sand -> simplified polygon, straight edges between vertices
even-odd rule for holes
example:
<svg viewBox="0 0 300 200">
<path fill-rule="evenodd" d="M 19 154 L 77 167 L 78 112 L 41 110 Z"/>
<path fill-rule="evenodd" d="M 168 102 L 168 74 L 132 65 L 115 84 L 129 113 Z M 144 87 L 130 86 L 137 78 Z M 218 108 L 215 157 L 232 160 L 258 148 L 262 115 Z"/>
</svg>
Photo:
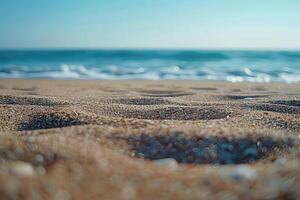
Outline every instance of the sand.
<svg viewBox="0 0 300 200">
<path fill-rule="evenodd" d="M 19 80 L 0 80 L 0 199 L 164 199 L 300 199 L 300 85 L 276 83 L 268 84 L 213 82 L 199 81 L 85 81 Z"/>
</svg>

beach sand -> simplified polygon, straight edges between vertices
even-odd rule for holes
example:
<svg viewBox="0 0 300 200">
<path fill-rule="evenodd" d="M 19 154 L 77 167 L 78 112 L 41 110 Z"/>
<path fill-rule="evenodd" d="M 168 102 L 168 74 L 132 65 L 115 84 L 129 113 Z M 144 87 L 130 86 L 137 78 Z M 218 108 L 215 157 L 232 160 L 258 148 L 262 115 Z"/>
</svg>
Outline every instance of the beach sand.
<svg viewBox="0 0 300 200">
<path fill-rule="evenodd" d="M 279 83 L 265 84 L 198 81 L 105 81 L 0 80 L 0 199 L 163 199 L 300 199 L 300 85 Z"/>
</svg>

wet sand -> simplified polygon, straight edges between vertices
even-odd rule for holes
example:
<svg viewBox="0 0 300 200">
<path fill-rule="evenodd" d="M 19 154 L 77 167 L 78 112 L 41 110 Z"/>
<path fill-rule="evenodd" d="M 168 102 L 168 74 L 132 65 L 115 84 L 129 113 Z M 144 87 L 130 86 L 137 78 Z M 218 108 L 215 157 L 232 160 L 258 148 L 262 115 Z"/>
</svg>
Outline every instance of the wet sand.
<svg viewBox="0 0 300 200">
<path fill-rule="evenodd" d="M 235 83 L 200 81 L 82 81 L 18 80 L 0 80 L 0 199 L 159 199 L 300 199 L 300 85 L 275 83 L 269 84 Z"/>
</svg>

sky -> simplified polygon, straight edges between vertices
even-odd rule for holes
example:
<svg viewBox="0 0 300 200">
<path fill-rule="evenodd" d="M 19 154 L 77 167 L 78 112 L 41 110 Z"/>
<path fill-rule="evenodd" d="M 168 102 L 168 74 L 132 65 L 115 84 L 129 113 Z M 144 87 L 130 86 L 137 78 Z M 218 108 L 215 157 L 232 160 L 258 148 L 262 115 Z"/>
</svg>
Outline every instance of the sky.
<svg viewBox="0 0 300 200">
<path fill-rule="evenodd" d="M 300 49 L 300 0 L 0 0 L 0 49 L 13 48 L 95 48 L 122 49 L 126 48 L 141 49 L 154 49 L 158 48 L 177 49 Z"/>
</svg>

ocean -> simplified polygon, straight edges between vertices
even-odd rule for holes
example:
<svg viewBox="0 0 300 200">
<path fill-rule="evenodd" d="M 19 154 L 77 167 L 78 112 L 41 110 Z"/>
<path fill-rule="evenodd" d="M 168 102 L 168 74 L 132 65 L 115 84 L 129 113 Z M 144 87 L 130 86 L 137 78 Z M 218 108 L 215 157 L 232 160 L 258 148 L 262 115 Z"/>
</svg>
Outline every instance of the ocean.
<svg viewBox="0 0 300 200">
<path fill-rule="evenodd" d="M 197 80 L 224 80 L 232 82 L 275 82 L 300 83 L 300 51 L 250 51 L 208 50 L 0 50 L 0 78 L 35 79 L 94 79 L 113 80 L 136 79 L 163 80 L 178 80 L 182 79 Z"/>
</svg>

